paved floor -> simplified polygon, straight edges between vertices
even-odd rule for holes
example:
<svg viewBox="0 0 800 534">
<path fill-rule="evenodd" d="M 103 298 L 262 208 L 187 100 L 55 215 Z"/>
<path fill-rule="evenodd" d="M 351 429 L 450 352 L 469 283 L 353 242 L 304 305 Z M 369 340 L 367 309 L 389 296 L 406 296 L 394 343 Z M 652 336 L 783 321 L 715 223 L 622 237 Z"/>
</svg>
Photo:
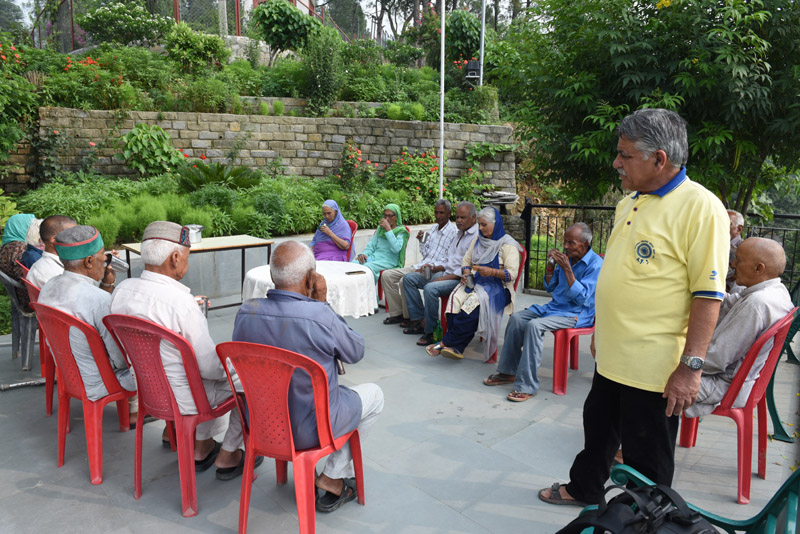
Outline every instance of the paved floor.
<svg viewBox="0 0 800 534">
<path fill-rule="evenodd" d="M 364 444 L 367 506 L 350 503 L 333 514 L 316 514 L 318 533 L 462 533 L 555 532 L 577 515 L 578 508 L 547 505 L 537 500 L 536 491 L 566 477 L 573 458 L 582 446 L 581 407 L 590 384 L 593 366 L 586 337 L 582 341 L 580 371 L 570 371 L 567 396 L 552 395 L 552 336 L 546 338 L 541 391 L 536 398 L 521 404 L 506 402 L 507 387 L 486 388 L 480 381 L 495 368 L 473 360 L 456 361 L 429 357 L 395 326 L 383 326 L 381 314 L 347 322 L 367 339 L 368 355 L 357 365 L 348 366 L 343 383 L 376 382 L 385 391 L 386 409 Z M 44 417 L 44 388 L 25 388 L 0 393 L 0 532 L 127 533 L 235 532 L 238 524 L 240 481 L 219 482 L 211 470 L 197 476 L 199 515 L 190 519 L 181 517 L 177 457 L 160 446 L 161 422 L 145 426 L 142 499 L 133 500 L 133 432 L 118 433 L 112 407 L 105 411 L 103 484 L 90 486 L 81 408 L 76 401 L 72 406 L 73 431 L 67 438 L 65 466 L 57 469 L 57 417 Z M 752 504 L 736 505 L 736 466 L 735 426 L 730 419 L 708 416 L 700 426 L 697 448 L 678 450 L 675 488 L 687 499 L 721 515 L 744 518 L 755 514 L 800 461 L 798 445 L 769 442 L 767 479 L 752 478 Z M 267 460 L 258 472 L 251 499 L 249 533 L 298 532 L 292 480 L 285 486 L 275 485 L 274 463 Z M 791 432 L 797 431 L 800 372 L 798 366 L 779 364 L 776 387 L 781 415 Z M 7 346 L 0 348 L 0 383 L 14 382 L 25 378 Z M 230 339 L 234 311 L 211 312 L 212 333 L 217 343 Z M 524 306 L 544 299 L 521 294 L 518 303 Z"/>
</svg>

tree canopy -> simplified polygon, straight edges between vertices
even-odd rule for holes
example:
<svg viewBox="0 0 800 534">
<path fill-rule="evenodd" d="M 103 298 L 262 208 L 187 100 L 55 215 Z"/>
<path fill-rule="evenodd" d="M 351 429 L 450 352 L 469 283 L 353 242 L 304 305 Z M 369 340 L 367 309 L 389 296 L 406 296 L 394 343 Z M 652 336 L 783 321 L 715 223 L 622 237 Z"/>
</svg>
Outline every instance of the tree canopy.
<svg viewBox="0 0 800 534">
<path fill-rule="evenodd" d="M 619 184 L 610 166 L 615 153 L 617 123 L 628 112 L 645 107 L 663 107 L 677 111 L 688 121 L 690 141 L 689 175 L 719 194 L 725 204 L 741 211 L 763 190 L 797 170 L 800 144 L 800 5 L 793 0 L 660 0 L 656 3 L 621 0 L 541 0 L 510 28 L 506 41 L 491 49 L 489 76 L 515 110 L 523 138 L 531 143 L 540 181 L 562 181 L 576 201 L 595 199 Z"/>
</svg>

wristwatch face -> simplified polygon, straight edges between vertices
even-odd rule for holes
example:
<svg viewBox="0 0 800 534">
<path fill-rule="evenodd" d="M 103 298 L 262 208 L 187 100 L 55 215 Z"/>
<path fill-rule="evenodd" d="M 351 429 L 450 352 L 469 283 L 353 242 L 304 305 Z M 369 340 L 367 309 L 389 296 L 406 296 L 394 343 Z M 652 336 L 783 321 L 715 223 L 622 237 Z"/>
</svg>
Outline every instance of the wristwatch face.
<svg viewBox="0 0 800 534">
<path fill-rule="evenodd" d="M 701 357 L 684 355 L 681 358 L 681 362 L 687 366 L 694 371 L 702 369 L 704 361 Z"/>
</svg>

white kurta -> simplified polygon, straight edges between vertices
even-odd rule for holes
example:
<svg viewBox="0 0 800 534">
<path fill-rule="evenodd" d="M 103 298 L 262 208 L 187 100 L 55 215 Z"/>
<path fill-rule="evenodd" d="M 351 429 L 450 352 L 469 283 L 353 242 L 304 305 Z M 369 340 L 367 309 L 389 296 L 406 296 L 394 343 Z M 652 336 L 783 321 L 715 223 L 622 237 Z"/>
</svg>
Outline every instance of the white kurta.
<svg viewBox="0 0 800 534">
<path fill-rule="evenodd" d="M 40 289 L 42 289 L 47 281 L 63 273 L 65 268 L 57 255 L 46 251 L 44 251 L 41 258 L 32 265 L 26 277 L 26 279 Z"/>
</svg>

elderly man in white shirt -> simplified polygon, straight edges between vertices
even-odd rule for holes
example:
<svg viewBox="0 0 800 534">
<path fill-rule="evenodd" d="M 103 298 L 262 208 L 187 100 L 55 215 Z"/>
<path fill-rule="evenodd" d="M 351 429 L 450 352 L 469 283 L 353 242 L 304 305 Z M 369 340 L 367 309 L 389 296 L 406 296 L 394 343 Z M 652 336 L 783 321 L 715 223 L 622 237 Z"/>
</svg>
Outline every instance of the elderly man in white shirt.
<svg viewBox="0 0 800 534">
<path fill-rule="evenodd" d="M 154 322 L 182 336 L 192 345 L 209 403 L 214 407 L 232 395 L 223 367 L 217 357 L 215 344 L 210 335 L 207 320 L 187 287 L 179 282 L 187 272 L 190 245 L 187 228 L 171 222 L 157 221 L 148 225 L 143 234 L 141 253 L 146 268 L 139 278 L 131 278 L 120 283 L 112 295 L 111 313 L 134 316 Z M 201 472 L 216 464 L 218 480 L 228 480 L 241 475 L 245 458 L 240 448 L 243 444 L 241 421 L 237 410 L 232 410 L 222 445 L 214 441 L 213 436 L 224 428 L 224 417 L 202 423 L 196 427 L 195 470 Z M 161 350 L 163 366 L 182 415 L 197 413 L 179 353 L 175 347 L 165 344 Z"/>
<path fill-rule="evenodd" d="M 38 288 L 42 289 L 47 281 L 56 276 L 64 272 L 64 267 L 62 262 L 57 254 L 55 243 L 56 236 L 62 231 L 77 226 L 76 221 L 70 217 L 62 215 L 54 215 L 44 219 L 41 224 L 40 229 L 40 237 L 45 247 L 41 258 L 32 265 L 26 277 L 26 279 Z"/>
<path fill-rule="evenodd" d="M 417 345 L 424 346 L 434 343 L 433 334 L 438 318 L 440 297 L 449 295 L 458 284 L 461 279 L 461 263 L 470 245 L 476 238 L 478 230 L 476 207 L 470 202 L 463 201 L 458 204 L 456 211 L 456 220 L 457 234 L 448 251 L 447 259 L 441 268 L 437 268 L 435 273 L 431 279 L 427 281 L 420 273 L 410 273 L 403 278 L 402 282 L 406 305 L 409 312 L 410 321 L 424 322 L 424 326 L 411 333 L 422 333 L 422 337 L 417 341 Z M 419 289 L 423 289 L 424 303 L 420 295 Z"/>
<path fill-rule="evenodd" d="M 450 220 L 451 212 L 451 203 L 445 199 L 439 199 L 436 203 L 434 208 L 435 222 L 428 231 L 428 239 L 422 243 L 425 233 L 421 231 L 417 235 L 423 257 L 422 261 L 412 266 L 388 270 L 384 271 L 380 277 L 390 316 L 382 322 L 387 325 L 398 324 L 406 328 L 403 333 L 412 334 L 422 333 L 421 317 L 415 321 L 411 321 L 401 282 L 404 276 L 413 273 L 422 274 L 426 267 L 430 268 L 433 277 L 443 272 L 447 259 L 450 246 L 456 236 L 457 230 L 454 224 Z"/>
</svg>

